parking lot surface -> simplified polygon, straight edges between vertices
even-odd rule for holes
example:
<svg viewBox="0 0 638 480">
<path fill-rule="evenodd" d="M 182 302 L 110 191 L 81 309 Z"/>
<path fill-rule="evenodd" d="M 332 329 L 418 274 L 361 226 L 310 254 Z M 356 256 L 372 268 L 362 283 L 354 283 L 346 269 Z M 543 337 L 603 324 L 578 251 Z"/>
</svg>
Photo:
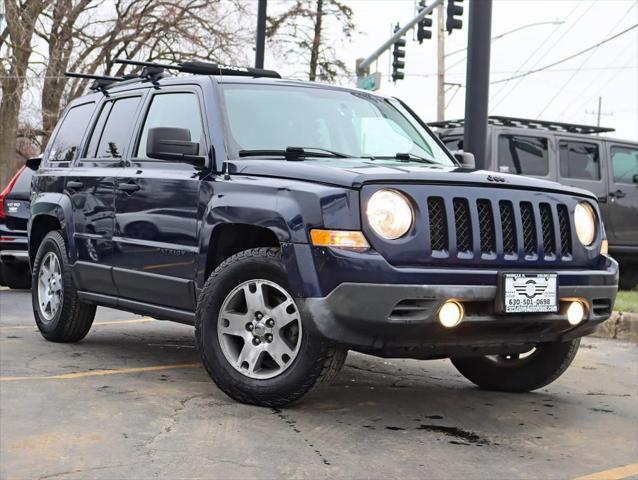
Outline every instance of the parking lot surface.
<svg viewBox="0 0 638 480">
<path fill-rule="evenodd" d="M 635 344 L 599 339 L 585 339 L 572 367 L 553 385 L 532 394 L 506 394 L 481 391 L 459 376 L 448 361 L 386 360 L 352 353 L 333 385 L 321 387 L 297 405 L 281 410 L 247 406 L 232 401 L 216 388 L 199 363 L 191 328 L 100 307 L 93 329 L 84 341 L 74 345 L 45 342 L 34 327 L 29 292 L 2 290 L 0 296 L 0 478 L 82 479 L 153 478 L 508 478 L 575 478 L 602 472 L 602 478 L 638 478 L 638 350 Z"/>
</svg>

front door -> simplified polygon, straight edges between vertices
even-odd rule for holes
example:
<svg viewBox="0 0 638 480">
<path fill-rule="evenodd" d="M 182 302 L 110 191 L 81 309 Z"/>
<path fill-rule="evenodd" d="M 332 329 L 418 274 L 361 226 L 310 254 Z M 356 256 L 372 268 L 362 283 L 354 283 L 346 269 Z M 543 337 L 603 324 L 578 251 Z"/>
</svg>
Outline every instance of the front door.
<svg viewBox="0 0 638 480">
<path fill-rule="evenodd" d="M 609 190 L 608 213 L 610 231 L 608 235 L 612 244 L 628 246 L 638 246 L 638 147 L 611 143 L 610 148 L 609 177 Z"/>
<path fill-rule="evenodd" d="M 198 250 L 198 220 L 204 209 L 199 200 L 201 171 L 192 165 L 182 162 L 150 159 L 145 152 L 149 128 L 168 127 L 186 129 L 190 132 L 190 140 L 200 144 L 200 155 L 205 156 L 207 151 L 207 143 L 204 132 L 200 96 L 197 90 L 174 90 L 164 89 L 151 95 L 146 104 L 146 116 L 139 132 L 134 154 L 124 174 L 116 179 L 116 216 L 114 238 L 114 263 L 113 276 L 121 297 L 137 301 L 186 310 L 195 309 L 195 261 Z"/>
</svg>

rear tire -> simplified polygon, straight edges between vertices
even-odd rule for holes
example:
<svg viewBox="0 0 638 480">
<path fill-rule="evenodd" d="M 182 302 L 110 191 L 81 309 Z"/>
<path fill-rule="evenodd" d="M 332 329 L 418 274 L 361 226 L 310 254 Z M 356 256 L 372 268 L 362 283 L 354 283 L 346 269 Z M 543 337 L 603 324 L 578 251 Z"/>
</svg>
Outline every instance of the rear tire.
<svg viewBox="0 0 638 480">
<path fill-rule="evenodd" d="M 216 385 L 230 397 L 240 402 L 268 407 L 282 407 L 299 399 L 319 384 L 335 376 L 343 364 L 347 352 L 328 342 L 311 331 L 310 325 L 302 316 L 291 295 L 286 272 L 280 258 L 280 250 L 273 248 L 257 248 L 238 253 L 222 263 L 209 277 L 200 296 L 196 313 L 196 340 L 204 366 Z"/>
<path fill-rule="evenodd" d="M 4 281 L 5 285 L 12 289 L 29 289 L 31 284 L 31 275 L 28 266 L 22 265 L 17 265 L 1 264 L 2 278 Z"/>
<path fill-rule="evenodd" d="M 50 341 L 59 342 L 76 342 L 84 338 L 88 333 L 92 325 L 96 310 L 96 305 L 82 303 L 77 297 L 77 290 L 74 285 L 68 258 L 65 240 L 57 230 L 47 234 L 40 245 L 34 261 L 32 284 L 32 301 L 35 319 L 38 328 L 43 337 Z"/>
<path fill-rule="evenodd" d="M 494 358 L 485 356 L 481 357 L 473 357 L 451 358 L 452 363 L 463 376 L 483 389 L 496 391 L 513 392 L 527 392 L 541 388 L 553 382 L 564 372 L 574 359 L 579 347 L 580 339 L 565 342 L 548 343 L 537 345 L 533 353 L 524 358 L 500 356 Z"/>
</svg>

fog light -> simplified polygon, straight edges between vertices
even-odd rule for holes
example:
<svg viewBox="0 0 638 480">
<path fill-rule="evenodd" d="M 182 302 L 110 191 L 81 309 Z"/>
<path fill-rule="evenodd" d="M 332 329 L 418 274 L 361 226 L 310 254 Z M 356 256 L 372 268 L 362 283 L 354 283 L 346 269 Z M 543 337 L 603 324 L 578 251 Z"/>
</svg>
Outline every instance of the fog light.
<svg viewBox="0 0 638 480">
<path fill-rule="evenodd" d="M 567 312 L 567 319 L 570 325 L 578 325 L 583 319 L 585 315 L 585 311 L 584 307 L 582 303 L 578 301 L 574 301 L 569 305 Z"/>
<path fill-rule="evenodd" d="M 455 301 L 447 300 L 442 306 L 439 311 L 438 316 L 440 322 L 444 327 L 448 328 L 452 328 L 460 324 L 463 318 L 464 313 L 463 308 L 461 304 Z"/>
</svg>

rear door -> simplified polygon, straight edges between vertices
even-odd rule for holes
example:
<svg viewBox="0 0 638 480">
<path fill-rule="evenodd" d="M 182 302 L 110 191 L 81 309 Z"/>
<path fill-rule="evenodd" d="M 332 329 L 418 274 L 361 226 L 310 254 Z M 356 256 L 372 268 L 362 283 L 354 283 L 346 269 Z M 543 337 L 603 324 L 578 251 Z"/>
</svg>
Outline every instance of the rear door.
<svg viewBox="0 0 638 480">
<path fill-rule="evenodd" d="M 608 233 L 611 243 L 625 245 L 638 246 L 638 149 L 635 145 L 608 143 L 610 160 L 608 169 L 609 177 L 609 196 L 608 209 L 609 227 L 612 231 Z"/>
<path fill-rule="evenodd" d="M 74 237 L 78 258 L 73 270 L 80 288 L 95 292 L 117 296 L 117 290 L 113 284 L 110 270 L 113 248 L 112 244 L 115 210 L 115 178 L 124 166 L 123 162 L 132 137 L 131 133 L 141 104 L 142 94 L 138 92 L 108 98 L 99 108 L 99 113 L 94 125 L 87 145 L 80 159 L 69 173 L 66 183 L 66 190 L 72 201 L 74 228 Z"/>
<path fill-rule="evenodd" d="M 194 288 L 195 260 L 198 249 L 198 220 L 205 207 L 199 203 L 199 190 L 202 171 L 185 162 L 151 159 L 145 154 L 149 128 L 167 127 L 188 129 L 191 141 L 200 143 L 200 156 L 206 156 L 209 143 L 205 136 L 201 91 L 196 87 L 181 86 L 154 91 L 146 101 L 145 114 L 128 168 L 117 178 L 116 193 L 116 215 L 114 245 L 114 278 L 122 297 L 144 302 L 186 310 L 194 309 L 195 293 Z"/>
</svg>

